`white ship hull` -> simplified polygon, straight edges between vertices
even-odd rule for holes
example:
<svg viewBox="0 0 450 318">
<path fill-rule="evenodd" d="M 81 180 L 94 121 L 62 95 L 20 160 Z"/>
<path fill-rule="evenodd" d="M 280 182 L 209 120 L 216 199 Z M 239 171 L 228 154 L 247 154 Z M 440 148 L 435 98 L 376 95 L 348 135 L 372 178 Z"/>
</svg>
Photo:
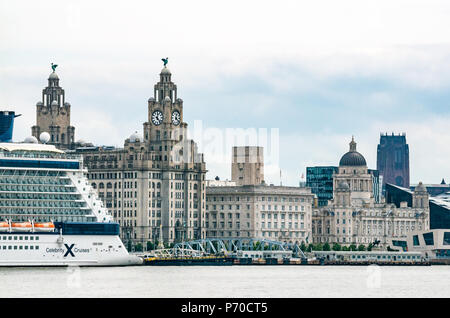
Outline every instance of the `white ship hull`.
<svg viewBox="0 0 450 318">
<path fill-rule="evenodd" d="M 0 233 L 0 266 L 115 266 L 138 265 L 142 263 L 142 259 L 136 256 L 129 255 L 123 244 L 118 236 L 110 235 L 67 235 L 61 236 L 56 233 Z"/>
</svg>

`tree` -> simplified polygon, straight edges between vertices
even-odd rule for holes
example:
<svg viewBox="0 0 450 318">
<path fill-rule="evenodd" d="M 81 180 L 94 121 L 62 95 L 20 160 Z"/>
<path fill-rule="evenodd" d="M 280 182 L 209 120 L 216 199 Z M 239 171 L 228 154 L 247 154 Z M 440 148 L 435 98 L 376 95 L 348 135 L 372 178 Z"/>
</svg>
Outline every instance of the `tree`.
<svg viewBox="0 0 450 318">
<path fill-rule="evenodd" d="M 312 243 L 310 243 L 307 248 L 308 253 L 309 252 L 312 252 L 313 248 L 314 247 Z"/>
<path fill-rule="evenodd" d="M 313 246 L 313 249 L 316 251 L 322 251 L 323 249 L 323 245 L 320 243 L 316 244 L 318 245 Z"/>
<path fill-rule="evenodd" d="M 358 251 L 365 251 L 366 250 L 364 245 L 362 244 L 358 246 Z"/>
<path fill-rule="evenodd" d="M 370 251 L 372 250 L 373 245 L 371 242 L 368 246 L 367 250 Z"/>
<path fill-rule="evenodd" d="M 147 250 L 151 250 L 155 249 L 155 245 L 150 241 L 148 241 L 147 244 Z"/>
<path fill-rule="evenodd" d="M 300 247 L 300 248 L 303 252 L 307 249 L 306 245 L 304 241 L 302 241 Z"/>
<path fill-rule="evenodd" d="M 328 242 L 326 242 L 323 246 L 323 251 L 330 251 L 331 249 L 331 248 Z"/>
<path fill-rule="evenodd" d="M 342 249 L 342 251 L 349 251 L 349 247 L 345 246 L 343 246 Z"/>
<path fill-rule="evenodd" d="M 141 252 L 143 251 L 143 247 L 141 243 L 137 243 L 135 246 L 135 251 Z"/>
<path fill-rule="evenodd" d="M 357 250 L 357 246 L 355 244 L 351 244 L 349 247 L 349 250 L 352 251 L 356 251 Z"/>
<path fill-rule="evenodd" d="M 337 243 L 334 243 L 332 248 L 334 252 L 335 251 L 340 251 L 341 249 L 341 245 Z"/>
</svg>

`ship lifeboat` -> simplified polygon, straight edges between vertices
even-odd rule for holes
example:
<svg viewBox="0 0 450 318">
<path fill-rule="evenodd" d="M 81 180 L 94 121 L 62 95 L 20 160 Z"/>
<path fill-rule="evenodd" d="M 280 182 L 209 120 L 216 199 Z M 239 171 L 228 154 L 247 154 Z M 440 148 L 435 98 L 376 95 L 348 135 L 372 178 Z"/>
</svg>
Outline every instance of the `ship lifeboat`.
<svg viewBox="0 0 450 318">
<path fill-rule="evenodd" d="M 0 222 L 0 232 L 5 232 L 9 231 L 9 224 L 10 223 L 6 222 L 2 221 L 4 222 Z"/>
<path fill-rule="evenodd" d="M 53 232 L 55 228 L 53 222 L 46 222 L 44 223 L 34 223 L 34 230 L 37 232 Z"/>
<path fill-rule="evenodd" d="M 31 222 L 22 222 L 18 223 L 12 223 L 11 226 L 12 231 L 28 232 L 32 230 L 32 226 Z"/>
</svg>

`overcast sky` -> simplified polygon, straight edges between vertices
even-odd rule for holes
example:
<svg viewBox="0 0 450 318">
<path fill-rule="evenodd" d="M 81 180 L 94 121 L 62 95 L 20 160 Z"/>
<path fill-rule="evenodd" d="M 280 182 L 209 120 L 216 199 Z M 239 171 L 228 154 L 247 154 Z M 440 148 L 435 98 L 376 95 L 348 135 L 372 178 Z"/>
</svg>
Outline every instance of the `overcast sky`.
<svg viewBox="0 0 450 318">
<path fill-rule="evenodd" d="M 410 151 L 411 182 L 438 183 L 444 178 L 450 181 L 450 39 L 450 1 L 319 1 L 120 1 L 0 1 L 0 108 L 23 114 L 16 121 L 14 139 L 20 141 L 30 134 L 36 119 L 35 106 L 51 72 L 50 62 L 58 64 L 57 72 L 72 108 L 72 125 L 76 127 L 76 138 L 107 145 L 123 146 L 123 140 L 137 130 L 142 134 L 142 125 L 147 119 L 147 99 L 153 95 L 153 85 L 158 81 L 163 57 L 168 57 L 173 81 L 178 85 L 178 96 L 184 100 L 184 120 L 192 127 L 195 120 L 201 120 L 204 128 L 279 128 L 279 166 L 282 170 L 283 185 L 297 185 L 301 175 L 309 165 L 337 165 L 353 135 L 370 168 L 376 168 L 376 149 L 381 132 L 406 133 Z M 230 164 L 209 162 L 206 150 L 208 177 L 230 178 Z M 279 184 L 280 176 L 276 166 L 266 170 L 266 182 Z"/>
</svg>

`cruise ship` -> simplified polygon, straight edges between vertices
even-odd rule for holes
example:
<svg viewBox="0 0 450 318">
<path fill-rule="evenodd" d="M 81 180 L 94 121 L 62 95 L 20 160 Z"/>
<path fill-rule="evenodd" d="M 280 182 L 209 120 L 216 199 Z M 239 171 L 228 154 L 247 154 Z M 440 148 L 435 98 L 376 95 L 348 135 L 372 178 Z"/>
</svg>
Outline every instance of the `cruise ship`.
<svg viewBox="0 0 450 318">
<path fill-rule="evenodd" d="M 142 263 L 142 259 L 128 253 L 119 236 L 119 224 L 114 222 L 112 217 L 86 178 L 87 171 L 83 166 L 82 157 L 66 153 L 52 145 L 40 144 L 35 137 L 28 137 L 24 143 L 0 143 L 0 266 L 114 266 L 137 265 Z"/>
</svg>

